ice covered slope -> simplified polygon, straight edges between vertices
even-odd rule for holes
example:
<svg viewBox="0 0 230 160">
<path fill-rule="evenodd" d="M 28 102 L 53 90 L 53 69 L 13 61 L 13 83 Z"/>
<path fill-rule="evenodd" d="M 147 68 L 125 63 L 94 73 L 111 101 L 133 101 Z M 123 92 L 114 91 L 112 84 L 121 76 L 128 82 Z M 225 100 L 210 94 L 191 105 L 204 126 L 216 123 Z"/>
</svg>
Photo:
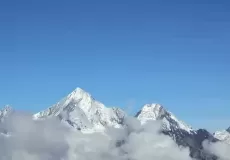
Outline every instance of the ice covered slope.
<svg viewBox="0 0 230 160">
<path fill-rule="evenodd" d="M 56 104 L 47 109 L 36 114 L 34 116 L 35 119 L 48 118 L 48 117 L 57 116 L 63 121 L 67 122 L 70 125 L 79 130 L 102 130 L 107 126 L 116 127 L 120 127 L 123 122 L 123 117 L 124 119 L 125 114 L 121 109 L 117 108 L 108 108 L 100 102 L 96 100 L 88 93 L 82 89 L 81 88 L 77 88 L 71 93 L 66 97 Z"/>
<path fill-rule="evenodd" d="M 230 126 L 227 130 L 217 131 L 214 133 L 214 137 L 229 144 L 230 144 Z"/>
<path fill-rule="evenodd" d="M 194 132 L 194 130 L 189 126 L 183 122 L 177 119 L 171 112 L 167 111 L 164 107 L 159 104 L 145 104 L 142 109 L 137 113 L 136 117 L 143 123 L 144 123 L 149 120 L 162 120 L 163 122 L 163 126 L 165 130 L 171 130 L 180 129 L 185 131 L 189 133 Z"/>
</svg>

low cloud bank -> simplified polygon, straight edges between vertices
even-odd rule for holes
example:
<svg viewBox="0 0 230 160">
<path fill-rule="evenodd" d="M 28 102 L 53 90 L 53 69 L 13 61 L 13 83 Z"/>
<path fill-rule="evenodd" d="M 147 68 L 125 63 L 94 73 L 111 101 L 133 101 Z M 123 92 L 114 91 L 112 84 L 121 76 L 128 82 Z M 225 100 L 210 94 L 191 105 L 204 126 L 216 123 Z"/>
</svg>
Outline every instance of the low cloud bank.
<svg viewBox="0 0 230 160">
<path fill-rule="evenodd" d="M 203 145 L 204 148 L 207 152 L 212 153 L 218 157 L 219 157 L 219 160 L 230 160 L 230 145 L 223 142 L 219 142 L 213 143 L 206 141 L 205 142 L 204 140 Z"/>
<path fill-rule="evenodd" d="M 142 126 L 136 118 L 127 118 L 126 121 L 127 126 L 121 129 L 109 128 L 106 129 L 105 133 L 101 133 L 83 134 L 78 131 L 73 131 L 62 123 L 56 118 L 36 121 L 32 120 L 31 115 L 23 113 L 15 112 L 2 123 L 0 125 L 0 131 L 7 131 L 10 136 L 0 135 L 0 159 L 3 160 L 93 160 L 151 160 L 155 159 L 168 160 L 192 160 L 189 156 L 189 148 L 179 148 L 175 142 L 171 138 L 160 133 L 160 129 L 161 123 L 157 121 L 149 122 Z"/>
</svg>

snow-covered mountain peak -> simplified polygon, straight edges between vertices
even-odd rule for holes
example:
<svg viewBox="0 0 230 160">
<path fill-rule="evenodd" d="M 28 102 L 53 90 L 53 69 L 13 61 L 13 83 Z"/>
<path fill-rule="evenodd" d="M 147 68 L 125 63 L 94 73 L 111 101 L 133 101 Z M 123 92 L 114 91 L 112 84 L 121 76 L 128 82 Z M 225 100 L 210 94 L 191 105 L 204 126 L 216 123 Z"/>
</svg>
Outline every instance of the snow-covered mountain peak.
<svg viewBox="0 0 230 160">
<path fill-rule="evenodd" d="M 88 93 L 82 89 L 83 88 L 77 87 L 73 92 L 86 93 Z"/>
<path fill-rule="evenodd" d="M 143 106 L 141 110 L 137 113 L 136 117 L 141 120 L 157 120 L 161 118 L 166 112 L 166 110 L 159 104 L 147 104 Z"/>
<path fill-rule="evenodd" d="M 220 131 L 217 131 L 214 133 L 214 137 L 229 144 L 230 144 L 230 128 L 228 128 L 228 129 Z"/>
<path fill-rule="evenodd" d="M 65 97 L 60 100 L 59 102 L 50 107 L 46 110 L 38 113 L 33 116 L 36 118 L 38 118 L 50 116 L 57 116 L 62 112 L 66 110 L 73 110 L 76 108 L 82 108 L 87 111 L 91 109 L 89 108 L 91 104 L 91 103 L 95 101 L 96 102 L 95 100 L 89 93 L 78 87 Z"/>
<path fill-rule="evenodd" d="M 142 110 L 145 111 L 159 111 L 164 108 L 159 104 L 147 104 L 143 106 Z"/>
<path fill-rule="evenodd" d="M 95 99 L 91 96 L 92 95 L 82 89 L 78 87 L 79 88 L 77 88 L 67 96 L 68 99 L 72 99 L 76 100 L 83 99 L 89 99 L 90 101 L 90 99 L 94 100 Z"/>
<path fill-rule="evenodd" d="M 56 116 L 60 118 L 61 120 L 66 122 L 70 125 L 77 129 L 81 130 L 88 129 L 103 130 L 105 126 L 108 126 L 119 127 L 123 121 L 125 114 L 122 110 L 114 108 L 109 108 L 105 107 L 105 105 L 100 102 L 96 100 L 88 93 L 82 89 L 81 88 L 77 88 L 69 94 L 64 98 L 56 104 L 43 111 L 40 112 L 34 115 L 34 118 L 37 119 L 46 118 Z"/>
<path fill-rule="evenodd" d="M 147 104 L 142 107 L 142 108 L 136 115 L 136 117 L 142 122 L 140 123 L 145 123 L 146 121 L 153 120 L 162 120 L 164 129 L 169 131 L 174 130 L 180 129 L 190 133 L 193 132 L 195 132 L 191 127 L 178 119 L 170 112 L 165 109 L 162 105 L 158 104 Z"/>
</svg>

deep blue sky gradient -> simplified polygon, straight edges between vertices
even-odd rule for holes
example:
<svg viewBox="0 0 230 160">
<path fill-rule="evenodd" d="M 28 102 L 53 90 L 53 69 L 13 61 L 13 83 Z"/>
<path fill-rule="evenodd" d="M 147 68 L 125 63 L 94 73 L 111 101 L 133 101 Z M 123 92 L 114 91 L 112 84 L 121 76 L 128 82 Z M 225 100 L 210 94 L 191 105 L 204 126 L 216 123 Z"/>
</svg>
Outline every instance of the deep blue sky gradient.
<svg viewBox="0 0 230 160">
<path fill-rule="evenodd" d="M 92 94 L 96 98 L 108 106 L 119 106 L 128 110 L 132 114 L 139 110 L 144 103 L 160 103 L 179 117 L 194 127 L 207 127 L 211 130 L 226 128 L 230 125 L 230 1 L 199 0 L 177 1 L 168 0 L 150 1 L 121 0 L 111 1 L 106 0 L 90 1 L 42 1 L 13 1 L 0 1 L 0 107 L 9 104 L 16 108 L 36 112 L 47 107 L 56 102 L 77 87 L 81 87 Z"/>
</svg>

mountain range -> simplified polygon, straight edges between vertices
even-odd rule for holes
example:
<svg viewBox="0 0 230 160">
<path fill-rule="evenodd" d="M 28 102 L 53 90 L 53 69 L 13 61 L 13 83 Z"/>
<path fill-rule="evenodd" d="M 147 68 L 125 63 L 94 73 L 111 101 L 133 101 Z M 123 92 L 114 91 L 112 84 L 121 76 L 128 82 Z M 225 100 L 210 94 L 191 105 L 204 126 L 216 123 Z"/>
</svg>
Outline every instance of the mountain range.
<svg viewBox="0 0 230 160">
<path fill-rule="evenodd" d="M 106 127 L 111 127 L 120 128 L 125 125 L 125 117 L 128 116 L 124 111 L 119 108 L 109 108 L 100 102 L 96 100 L 87 92 L 80 88 L 76 88 L 75 90 L 55 104 L 48 108 L 33 115 L 33 119 L 37 120 L 42 119 L 46 119 L 50 117 L 57 117 L 63 122 L 67 125 L 72 128 L 80 131 L 84 133 L 103 132 Z M 148 122 L 146 121 L 158 120 L 162 121 L 162 127 L 161 132 L 166 135 L 170 136 L 179 146 L 189 147 L 190 151 L 190 156 L 196 159 L 203 160 L 212 160 L 216 159 L 216 156 L 206 152 L 203 150 L 202 143 L 205 139 L 212 142 L 222 141 L 226 143 L 230 144 L 230 127 L 227 129 L 222 131 L 218 131 L 214 133 L 210 133 L 204 129 L 199 129 L 197 130 L 193 128 L 177 118 L 174 114 L 166 110 L 166 108 L 159 104 L 145 104 L 142 108 L 135 116 L 142 124 Z M 4 121 L 2 120 L 15 110 L 9 106 L 5 106 L 0 112 L 0 121 Z"/>
</svg>

